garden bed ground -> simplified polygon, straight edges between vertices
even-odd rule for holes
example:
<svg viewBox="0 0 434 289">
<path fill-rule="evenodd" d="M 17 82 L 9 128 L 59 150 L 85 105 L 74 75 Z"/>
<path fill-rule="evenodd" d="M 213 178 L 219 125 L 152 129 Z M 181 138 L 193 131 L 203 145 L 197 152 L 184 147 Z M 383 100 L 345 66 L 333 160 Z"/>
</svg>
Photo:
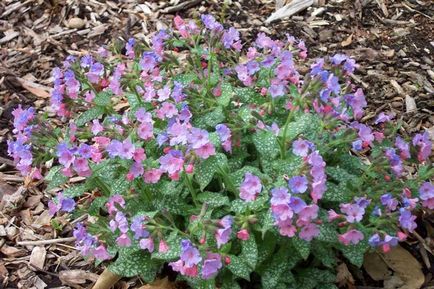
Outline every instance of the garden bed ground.
<svg viewBox="0 0 434 289">
<path fill-rule="evenodd" d="M 59 64 L 68 54 L 83 55 L 101 45 L 131 37 L 144 38 L 156 28 L 165 27 L 177 13 L 187 18 L 196 18 L 202 13 L 211 13 L 228 25 L 233 25 L 241 31 L 245 39 L 249 40 L 260 30 L 278 38 L 287 33 L 306 40 L 309 52 L 313 57 L 341 52 L 354 56 L 361 66 L 354 80 L 364 89 L 368 99 L 368 112 L 363 120 L 369 124 L 380 110 L 396 113 L 396 120 L 402 121 L 401 134 L 410 134 L 427 129 L 434 140 L 434 3 L 429 0 L 364 1 L 360 0 L 325 0 L 291 17 L 265 25 L 265 20 L 274 10 L 274 0 L 252 0 L 230 1 L 196 1 L 123 1 L 120 5 L 118 1 L 50 0 L 4 0 L 0 5 L 0 200 L 4 194 L 21 196 L 16 199 L 16 205 L 13 209 L 3 208 L 0 212 L 0 288 L 53 288 L 64 285 L 68 288 L 83 288 L 95 279 L 100 271 L 81 258 L 73 248 L 73 242 L 67 240 L 33 247 L 18 242 L 70 237 L 71 226 L 66 224 L 60 232 L 52 229 L 46 206 L 49 195 L 39 190 L 38 184 L 29 185 L 14 169 L 6 154 L 6 140 L 11 137 L 11 112 L 18 104 L 33 105 L 44 110 L 48 108 L 51 69 Z M 434 271 L 431 265 L 434 259 L 427 251 L 434 250 L 434 244 L 430 240 L 433 236 L 433 216 L 420 219 L 420 239 L 411 239 L 406 246 L 419 260 L 426 276 L 426 286 L 434 286 L 431 277 Z M 371 282 L 367 276 L 353 274 L 360 287 L 349 288 L 379 288 L 377 283 Z M 129 280 L 120 284 L 119 288 L 140 288 L 140 280 Z M 191 7 L 176 6 L 183 3 L 192 3 Z"/>
</svg>

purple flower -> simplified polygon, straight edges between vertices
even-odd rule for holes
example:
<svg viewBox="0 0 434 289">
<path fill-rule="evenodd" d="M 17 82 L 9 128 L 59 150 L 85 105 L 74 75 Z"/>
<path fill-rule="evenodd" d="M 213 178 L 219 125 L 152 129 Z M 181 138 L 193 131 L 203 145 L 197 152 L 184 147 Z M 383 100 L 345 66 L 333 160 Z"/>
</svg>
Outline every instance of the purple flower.
<svg viewBox="0 0 434 289">
<path fill-rule="evenodd" d="M 195 148 L 195 152 L 200 158 L 205 159 L 216 154 L 214 145 L 210 142 L 209 142 L 196 149 Z"/>
<path fill-rule="evenodd" d="M 156 67 L 157 63 L 157 56 L 152 52 L 144 52 L 142 57 L 139 63 L 140 67 L 141 67 L 142 71 L 146 72 L 150 72 L 151 71 Z"/>
<path fill-rule="evenodd" d="M 178 114 L 178 111 L 176 107 L 173 103 L 167 102 L 163 102 L 160 108 L 161 109 L 158 109 L 156 113 L 157 117 L 163 120 L 167 118 L 171 118 Z"/>
<path fill-rule="evenodd" d="M 225 244 L 229 241 L 231 233 L 232 233 L 232 228 L 231 228 L 233 221 L 233 217 L 229 215 L 224 217 L 219 221 L 219 224 L 220 228 L 216 230 L 215 235 L 215 236 L 217 243 L 217 247 L 220 249 L 221 245 Z"/>
<path fill-rule="evenodd" d="M 134 237 L 135 239 L 146 238 L 150 235 L 148 231 L 145 229 L 144 220 L 145 222 L 145 217 L 143 216 L 137 216 L 132 219 L 131 226 L 130 225 L 131 230 L 134 234 Z"/>
<path fill-rule="evenodd" d="M 191 146 L 193 149 L 197 149 L 201 147 L 209 142 L 209 135 L 207 131 L 202 129 L 196 128 L 192 128 L 189 135 L 188 140 L 191 145 Z"/>
<path fill-rule="evenodd" d="M 362 220 L 365 213 L 365 209 L 357 204 L 341 204 L 340 207 L 341 211 L 346 215 L 346 220 L 350 223 L 360 222 Z"/>
<path fill-rule="evenodd" d="M 363 143 L 362 140 L 359 139 L 355 141 L 352 144 L 352 146 L 353 150 L 358 151 L 362 151 L 363 147 Z"/>
<path fill-rule="evenodd" d="M 398 201 L 394 198 L 393 197 L 390 193 L 386 193 L 388 194 L 383 194 L 380 198 L 382 205 L 386 206 L 389 211 L 395 211 L 398 205 Z"/>
<path fill-rule="evenodd" d="M 293 176 L 288 182 L 289 187 L 293 193 L 303 193 L 307 190 L 308 182 L 307 178 L 304 176 Z"/>
<path fill-rule="evenodd" d="M 363 110 L 367 105 L 367 103 L 363 92 L 361 88 L 357 89 L 355 93 L 353 94 L 346 95 L 345 98 L 348 104 L 352 107 L 353 111 L 354 118 L 357 119 L 361 118 L 363 114 Z"/>
<path fill-rule="evenodd" d="M 117 209 L 116 205 L 117 204 L 122 208 L 126 207 L 125 206 L 125 201 L 123 197 L 121 195 L 117 194 L 110 197 L 106 205 L 108 212 L 111 215 L 117 212 L 118 211 L 118 207 Z"/>
<path fill-rule="evenodd" d="M 285 90 L 285 86 L 281 84 L 274 84 L 269 87 L 268 91 L 273 99 L 274 98 L 281 96 L 283 96 L 284 95 L 286 91 Z"/>
<path fill-rule="evenodd" d="M 91 83 L 96 84 L 100 81 L 100 77 L 104 74 L 104 65 L 98 62 L 92 64 L 89 70 L 90 71 L 85 74 Z"/>
<path fill-rule="evenodd" d="M 262 190 L 262 186 L 261 181 L 258 177 L 248 172 L 245 175 L 243 183 L 240 186 L 240 198 L 247 202 L 254 201 Z"/>
<path fill-rule="evenodd" d="M 324 61 L 324 59 L 322 58 L 318 58 L 315 63 L 311 65 L 311 75 L 315 76 L 319 74 L 319 73 L 323 71 Z"/>
<path fill-rule="evenodd" d="M 420 198 L 423 202 L 423 205 L 428 208 L 430 209 L 434 209 L 434 185 L 429 182 L 424 182 L 419 189 L 419 194 Z"/>
<path fill-rule="evenodd" d="M 413 232 L 416 229 L 417 225 L 415 221 L 416 217 L 417 216 L 412 215 L 412 214 L 410 211 L 403 208 L 401 208 L 400 211 L 399 221 L 401 226 L 403 229 L 407 229 L 409 232 Z"/>
<path fill-rule="evenodd" d="M 271 201 L 270 199 L 271 204 L 275 206 L 278 205 L 288 205 L 290 201 L 290 194 L 288 194 L 288 189 L 287 189 L 283 187 L 278 187 L 280 188 L 275 188 L 271 190 L 272 196 Z"/>
<path fill-rule="evenodd" d="M 255 42 L 256 46 L 259 48 L 264 48 L 262 49 L 268 48 L 272 48 L 275 44 L 273 40 L 269 37 L 267 36 L 263 33 L 259 33 Z"/>
<path fill-rule="evenodd" d="M 73 198 L 64 197 L 62 192 L 59 192 L 57 196 L 57 203 L 56 203 L 51 200 L 50 200 L 48 204 L 49 208 L 49 212 L 51 216 L 54 216 L 58 211 L 71 212 L 75 209 L 76 204 Z"/>
<path fill-rule="evenodd" d="M 401 160 L 399 156 L 396 154 L 395 149 L 390 148 L 385 150 L 385 155 L 388 159 L 390 163 L 391 168 L 396 177 L 402 176 L 401 175 L 403 171 L 403 165 Z"/>
<path fill-rule="evenodd" d="M 139 245 L 141 249 L 146 250 L 148 250 L 151 254 L 154 250 L 154 242 L 152 238 L 150 237 L 148 238 L 142 239 L 139 241 Z"/>
<path fill-rule="evenodd" d="M 182 170 L 184 164 L 184 160 L 181 154 L 181 152 L 172 150 L 167 154 L 159 158 L 160 165 L 160 169 L 164 172 L 166 172 L 170 175 L 177 173 Z"/>
<path fill-rule="evenodd" d="M 108 146 L 107 145 L 106 150 L 108 153 L 109 157 L 113 158 L 120 155 L 122 148 L 122 142 L 121 142 L 118 140 L 112 140 Z"/>
<path fill-rule="evenodd" d="M 120 235 L 116 240 L 117 245 L 121 247 L 127 247 L 131 246 L 132 242 L 128 235 L 125 233 L 124 233 Z"/>
<path fill-rule="evenodd" d="M 229 128 L 224 124 L 218 124 L 216 127 L 216 131 L 219 137 L 222 144 L 223 149 L 227 152 L 231 152 L 232 150 L 231 132 Z"/>
<path fill-rule="evenodd" d="M 201 274 L 203 279 L 210 279 L 216 276 L 217 272 L 222 268 L 221 255 L 216 253 L 207 253 L 207 255 L 203 263 L 202 269 L 202 273 Z"/>
<path fill-rule="evenodd" d="M 134 50 L 135 43 L 135 39 L 134 38 L 130 38 L 126 44 L 125 49 L 126 49 L 126 53 L 125 53 L 128 58 L 133 59 L 134 59 L 135 55 Z"/>
<path fill-rule="evenodd" d="M 359 243 L 360 241 L 364 239 L 364 237 L 363 233 L 357 230 L 353 229 L 352 229 L 343 234 L 339 235 L 339 241 L 345 245 L 353 244 L 355 245 Z"/>
<path fill-rule="evenodd" d="M 298 197 L 291 197 L 290 200 L 289 205 L 292 210 L 297 214 L 298 214 L 307 206 L 306 202 L 302 199 Z"/>
<path fill-rule="evenodd" d="M 239 31 L 232 27 L 231 26 L 228 30 L 223 33 L 222 40 L 224 47 L 228 49 L 229 48 L 237 41 L 240 39 L 239 35 Z"/>
<path fill-rule="evenodd" d="M 375 119 L 375 124 L 378 124 L 391 121 L 392 120 L 394 116 L 392 115 L 388 115 L 383 112 L 381 112 L 378 116 L 376 120 Z"/>
<path fill-rule="evenodd" d="M 372 247 L 378 247 L 381 243 L 381 238 L 379 234 L 377 233 L 376 233 L 370 237 L 368 241 L 369 245 Z"/>
<path fill-rule="evenodd" d="M 423 134 L 419 134 L 415 135 L 412 141 L 413 145 L 419 147 L 418 156 L 418 160 L 421 162 L 425 161 L 430 156 L 432 148 L 432 143 L 429 137 L 429 136 L 428 132 L 424 132 Z"/>
<path fill-rule="evenodd" d="M 215 19 L 212 15 L 206 14 L 201 16 L 201 19 L 206 28 L 215 32 L 219 32 L 223 30 L 223 26 L 218 22 Z"/>
<path fill-rule="evenodd" d="M 137 129 L 137 134 L 141 139 L 145 140 L 149 140 L 153 138 L 154 137 L 153 132 L 153 126 L 152 122 L 144 122 L 140 124 Z"/>
<path fill-rule="evenodd" d="M 397 136 L 395 141 L 395 145 L 396 147 L 400 152 L 399 156 L 404 160 L 408 159 L 411 157 L 410 154 L 410 148 L 409 144 L 405 141 L 399 136 Z"/>
<path fill-rule="evenodd" d="M 317 225 L 312 223 L 309 223 L 302 227 L 301 232 L 300 230 L 299 236 L 300 238 L 306 241 L 310 241 L 315 237 L 319 235 L 320 231 Z"/>
<path fill-rule="evenodd" d="M 106 260 L 108 260 L 112 258 L 108 252 L 105 246 L 104 245 L 100 245 L 94 249 L 93 254 L 95 257 L 96 258 L 103 261 Z"/>
<path fill-rule="evenodd" d="M 192 267 L 198 264 L 202 259 L 202 258 L 198 249 L 192 245 L 192 243 L 188 240 L 182 240 L 181 243 L 181 254 L 180 259 L 184 262 L 185 266 L 190 267 Z"/>
<path fill-rule="evenodd" d="M 133 156 L 135 151 L 135 148 L 133 144 L 130 139 L 127 139 L 122 142 L 122 146 L 119 153 L 119 156 L 124 159 L 132 159 Z"/>
<path fill-rule="evenodd" d="M 23 110 L 21 106 L 20 104 L 17 108 L 12 111 L 12 115 L 14 116 L 14 120 L 13 124 L 15 129 L 14 132 L 17 131 L 23 131 L 31 120 L 33 120 L 33 119 L 35 115 L 35 109 L 32 107 Z"/>
<path fill-rule="evenodd" d="M 332 61 L 333 65 L 337 66 L 341 64 L 343 64 L 341 63 L 345 61 L 349 58 L 346 55 L 342 54 L 335 54 L 331 59 L 331 63 Z"/>
<path fill-rule="evenodd" d="M 306 157 L 308 153 L 311 146 L 309 142 L 305 140 L 299 139 L 295 141 L 294 141 L 292 145 L 293 151 L 294 154 L 298 156 Z"/>
</svg>

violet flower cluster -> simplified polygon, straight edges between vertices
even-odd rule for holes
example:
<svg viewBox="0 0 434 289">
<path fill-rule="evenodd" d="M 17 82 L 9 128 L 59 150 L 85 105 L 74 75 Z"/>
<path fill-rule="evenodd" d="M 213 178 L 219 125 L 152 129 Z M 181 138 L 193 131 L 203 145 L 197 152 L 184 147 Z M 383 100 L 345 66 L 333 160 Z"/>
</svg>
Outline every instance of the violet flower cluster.
<svg viewBox="0 0 434 289">
<path fill-rule="evenodd" d="M 8 141 L 8 152 L 23 175 L 38 179 L 44 172 L 58 196 L 48 204 L 51 216 L 71 213 L 92 215 L 86 223 L 75 227 L 76 247 L 84 256 L 110 262 L 110 268 L 120 274 L 147 275 L 151 281 L 167 265 L 194 288 L 198 283 L 229 288 L 240 278 L 249 279 L 252 272 L 261 275 L 262 285 L 289 282 L 273 264 L 276 253 L 286 263 L 310 262 L 315 266 L 323 261 L 308 257 L 311 241 L 325 250 L 340 251 L 356 265 L 361 265 L 347 250 L 367 250 L 368 245 L 386 252 L 417 231 L 416 211 L 434 210 L 434 186 L 431 180 L 434 174 L 431 163 L 432 143 L 427 132 L 418 134 L 411 138 L 396 135 L 391 120 L 397 116 L 381 113 L 371 125 L 361 120 L 367 104 L 363 91 L 351 82 L 351 76 L 358 67 L 353 58 L 340 54 L 311 61 L 304 42 L 289 35 L 281 41 L 260 32 L 250 46 L 242 41 L 241 33 L 235 27 L 225 27 L 210 15 L 201 15 L 201 21 L 186 20 L 176 15 L 173 28 L 156 32 L 146 41 L 130 38 L 122 49 L 102 47 L 96 54 L 67 58 L 62 66 L 53 70 L 54 87 L 51 97 L 51 107 L 55 120 L 41 120 L 33 108 L 18 108 L 13 112 L 15 140 Z M 146 264 L 132 266 L 124 254 L 131 254 L 131 260 L 149 260 Z M 409 173 L 406 169 L 409 165 L 418 169 L 418 173 Z M 55 133 L 55 137 L 47 138 L 47 131 Z"/>
</svg>

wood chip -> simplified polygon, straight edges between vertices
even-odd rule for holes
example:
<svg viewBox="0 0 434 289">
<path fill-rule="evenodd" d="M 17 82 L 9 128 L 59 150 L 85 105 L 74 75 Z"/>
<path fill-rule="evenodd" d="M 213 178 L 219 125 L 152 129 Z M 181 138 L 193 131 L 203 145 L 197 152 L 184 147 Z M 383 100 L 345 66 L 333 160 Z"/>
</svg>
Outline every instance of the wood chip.
<svg viewBox="0 0 434 289">
<path fill-rule="evenodd" d="M 283 18 L 292 16 L 293 15 L 313 5 L 314 4 L 314 0 L 293 0 L 288 4 L 279 9 L 270 15 L 265 21 L 266 24 L 268 24 Z"/>
<path fill-rule="evenodd" d="M 32 265 L 31 268 L 31 269 L 36 271 L 38 269 L 43 270 L 46 258 L 47 252 L 44 246 L 35 246 L 32 251 L 31 255 L 30 256 L 29 264 Z"/>
</svg>

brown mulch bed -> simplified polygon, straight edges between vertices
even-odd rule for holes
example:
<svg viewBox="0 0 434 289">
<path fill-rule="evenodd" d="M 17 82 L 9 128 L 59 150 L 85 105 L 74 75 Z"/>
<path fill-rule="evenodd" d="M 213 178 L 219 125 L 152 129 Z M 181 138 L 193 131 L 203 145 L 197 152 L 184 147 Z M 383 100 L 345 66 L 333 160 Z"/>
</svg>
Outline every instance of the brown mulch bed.
<svg viewBox="0 0 434 289">
<path fill-rule="evenodd" d="M 17 174 L 7 156 L 6 140 L 11 138 L 11 112 L 18 104 L 33 105 L 45 111 L 49 101 L 50 77 L 51 69 L 60 64 L 68 54 L 83 55 L 101 45 L 116 41 L 123 41 L 132 36 L 142 39 L 157 28 L 165 27 L 177 13 L 185 17 L 197 18 L 201 13 L 211 13 L 228 25 L 233 25 L 241 31 L 245 39 L 251 39 L 261 30 L 277 38 L 287 33 L 306 40 L 311 56 L 324 56 L 339 52 L 351 55 L 361 64 L 354 81 L 364 89 L 369 105 L 364 121 L 370 123 L 379 111 L 393 112 L 402 123 L 401 134 L 410 134 L 427 129 L 434 140 L 434 2 L 430 0 L 328 0 L 324 0 L 290 17 L 266 25 L 265 20 L 275 9 L 273 0 L 158 1 L 48 0 L 1 0 L 0 5 L 0 200 L 4 194 L 15 196 L 13 208 L 0 210 L 0 288 L 80 288 L 88 286 L 96 277 L 100 270 L 93 267 L 92 263 L 82 259 L 73 248 L 73 243 L 69 240 L 36 246 L 17 242 L 45 240 L 70 237 L 72 226 L 60 218 L 55 230 L 45 209 L 50 193 L 37 189 L 43 186 L 27 186 L 24 179 Z M 412 244 L 413 249 L 425 268 L 427 285 L 433 273 L 430 263 L 431 257 L 420 257 L 418 244 Z M 133 279 L 120 284 L 120 288 L 137 288 L 140 284 L 139 280 Z M 191 8 L 178 5 L 192 2 Z"/>
</svg>

